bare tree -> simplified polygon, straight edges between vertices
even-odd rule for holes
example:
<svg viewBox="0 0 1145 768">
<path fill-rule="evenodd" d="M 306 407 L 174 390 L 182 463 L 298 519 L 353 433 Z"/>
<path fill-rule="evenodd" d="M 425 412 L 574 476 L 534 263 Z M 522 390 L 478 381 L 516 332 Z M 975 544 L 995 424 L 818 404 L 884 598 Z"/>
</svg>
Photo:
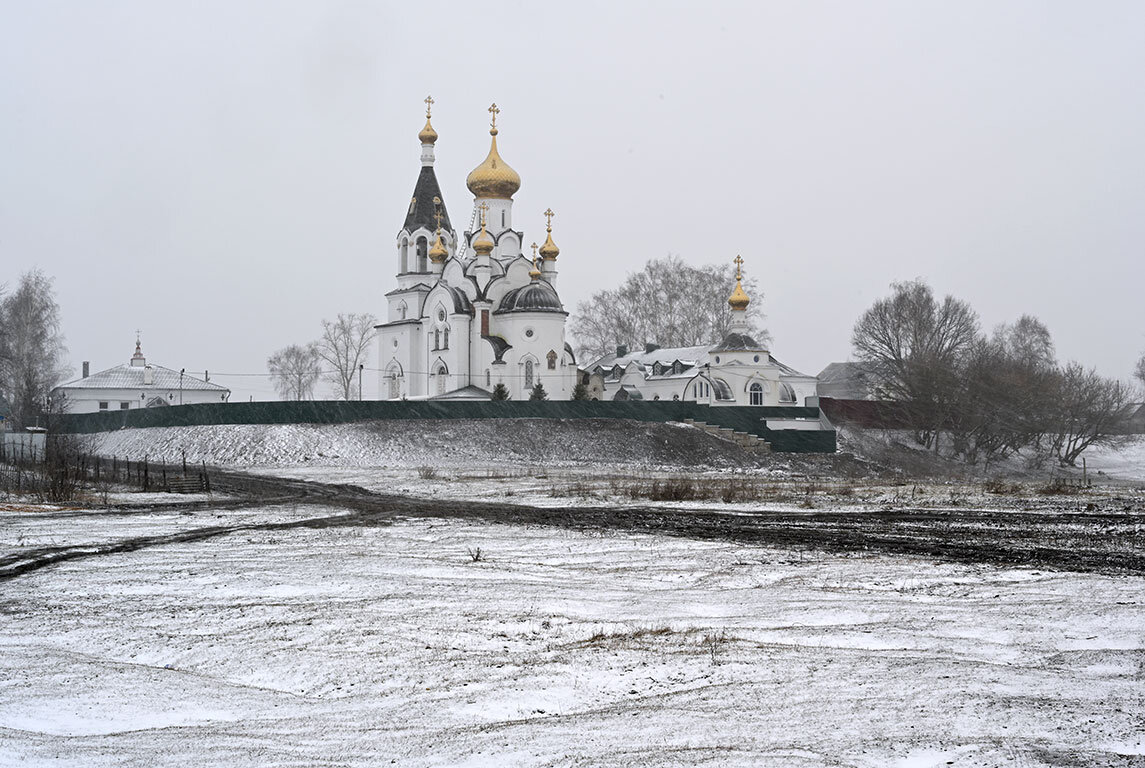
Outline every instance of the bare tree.
<svg viewBox="0 0 1145 768">
<path fill-rule="evenodd" d="M 32 270 L 22 276 L 16 290 L 0 301 L 0 372 L 0 392 L 9 402 L 14 422 L 21 426 L 33 425 L 42 413 L 50 391 L 66 376 L 69 370 L 64 361 L 66 349 L 60 327 L 59 308 L 55 300 L 51 279 L 38 270 Z"/>
<path fill-rule="evenodd" d="M 1145 386 L 1145 353 L 1143 353 L 1137 362 L 1134 371 L 1134 376 L 1141 382 L 1142 386 Z"/>
<path fill-rule="evenodd" d="M 355 379 L 359 374 L 359 366 L 364 364 L 368 356 L 368 349 L 375 336 L 376 317 L 368 313 L 338 314 L 336 321 L 323 320 L 323 333 L 316 345 L 317 353 L 330 367 L 328 378 L 338 394 L 345 400 L 354 399 Z"/>
<path fill-rule="evenodd" d="M 1053 409 L 1054 429 L 1051 435 L 1051 449 L 1062 465 L 1073 465 L 1085 449 L 1093 445 L 1116 443 L 1125 438 L 1115 433 L 1117 421 L 1128 400 L 1128 389 L 1118 381 L 1102 377 L 1093 369 L 1087 370 L 1080 364 L 1071 362 L 1061 370 Z"/>
<path fill-rule="evenodd" d="M 304 345 L 290 345 L 273 353 L 267 360 L 267 364 L 273 384 L 281 399 L 295 401 L 312 399 L 315 387 L 321 375 L 321 359 L 315 343 Z"/>
<path fill-rule="evenodd" d="M 920 443 L 937 448 L 937 435 L 952 415 L 959 395 L 960 375 L 972 346 L 978 340 L 978 322 L 976 314 L 967 303 L 947 295 L 940 304 L 925 281 L 918 280 L 892 284 L 892 296 L 878 301 L 859 318 L 852 332 L 852 342 L 856 357 L 874 373 L 884 397 L 907 404 Z"/>
<path fill-rule="evenodd" d="M 979 339 L 971 348 L 963 374 L 959 400 L 951 422 L 955 451 L 974 464 L 980 456 L 988 461 L 1028 448 L 1035 450 L 1031 457 L 1039 462 L 1046 457 L 1043 435 L 1049 430 L 1050 412 L 1059 377 L 1051 334 L 1043 323 L 1031 316 L 1024 316 L 1015 323 L 998 326 L 992 337 Z"/>
<path fill-rule="evenodd" d="M 596 292 L 587 300 L 579 303 L 571 322 L 571 330 L 577 341 L 581 355 L 589 359 L 606 354 L 620 344 L 635 349 L 649 342 L 668 347 L 700 345 L 718 342 L 726 333 L 731 321 L 731 312 L 727 299 L 734 285 L 734 267 L 727 265 L 691 266 L 676 255 L 649 260 L 641 271 L 630 274 L 619 287 Z M 762 344 L 769 341 L 769 335 L 757 325 L 764 318 L 760 310 L 762 296 L 754 279 L 746 278 L 743 287 L 754 299 L 746 312 L 754 325 L 753 334 Z"/>
</svg>

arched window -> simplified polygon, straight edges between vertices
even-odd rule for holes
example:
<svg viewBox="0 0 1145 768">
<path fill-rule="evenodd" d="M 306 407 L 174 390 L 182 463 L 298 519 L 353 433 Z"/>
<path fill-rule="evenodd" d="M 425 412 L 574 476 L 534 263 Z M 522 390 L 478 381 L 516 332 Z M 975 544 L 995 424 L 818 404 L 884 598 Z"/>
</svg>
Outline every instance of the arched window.
<svg viewBox="0 0 1145 768">
<path fill-rule="evenodd" d="M 555 351 L 550 350 L 547 355 L 547 368 L 550 370 L 556 370 L 557 355 Z"/>
<path fill-rule="evenodd" d="M 486 369 L 485 374 L 485 381 L 486 387 L 491 387 L 491 373 L 490 369 Z"/>
<path fill-rule="evenodd" d="M 408 272 L 408 239 L 403 237 L 400 248 L 400 272 L 404 274 L 404 273 Z"/>
<path fill-rule="evenodd" d="M 796 394 L 794 390 L 789 384 L 781 383 L 780 388 L 780 402 L 791 403 L 795 403 L 797 400 Z"/>
<path fill-rule="evenodd" d="M 440 329 L 435 329 L 434 334 L 434 345 L 433 349 L 437 350 L 441 348 L 441 333 Z"/>
<path fill-rule="evenodd" d="M 449 328 L 445 327 L 443 331 L 443 349 L 449 349 Z"/>
<path fill-rule="evenodd" d="M 763 388 L 759 382 L 753 382 L 750 386 L 749 391 L 750 405 L 757 406 L 763 406 Z"/>
<path fill-rule="evenodd" d="M 436 388 L 437 394 L 444 394 L 446 391 L 448 372 L 444 365 L 440 365 L 436 371 Z"/>
<path fill-rule="evenodd" d="M 403 320 L 407 319 L 408 308 L 407 304 L 403 301 L 399 307 L 400 319 Z"/>
<path fill-rule="evenodd" d="M 398 374 L 395 372 L 391 372 L 389 379 L 389 395 L 390 399 L 396 399 L 400 397 L 401 391 L 400 392 L 401 385 Z"/>
<path fill-rule="evenodd" d="M 424 236 L 418 238 L 416 242 L 417 260 L 417 264 L 418 272 L 424 272 L 428 271 L 427 264 L 427 241 Z"/>
<path fill-rule="evenodd" d="M 525 376 L 524 383 L 526 389 L 531 389 L 534 385 L 534 364 L 532 360 L 525 361 Z"/>
</svg>

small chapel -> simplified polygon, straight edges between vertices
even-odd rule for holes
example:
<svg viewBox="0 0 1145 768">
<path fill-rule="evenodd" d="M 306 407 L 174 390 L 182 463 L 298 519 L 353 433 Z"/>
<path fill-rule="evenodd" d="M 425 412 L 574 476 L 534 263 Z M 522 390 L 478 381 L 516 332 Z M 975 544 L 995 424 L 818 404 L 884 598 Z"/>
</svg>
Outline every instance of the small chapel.
<svg viewBox="0 0 1145 768">
<path fill-rule="evenodd" d="M 560 251 L 552 237 L 552 209 L 546 210 L 546 238 L 542 246 L 531 244 L 532 255 L 525 255 L 525 231 L 513 228 L 513 196 L 521 186 L 521 176 L 499 155 L 496 103 L 491 108 L 489 155 L 467 176 L 466 185 L 474 199 L 468 229 L 460 233 L 453 227 L 434 169 L 437 134 L 431 123 L 432 98 L 426 98 L 426 123 L 418 135 L 421 147 L 421 167 L 403 224 L 396 238 L 397 288 L 387 293 L 387 322 L 378 326 L 380 399 L 489 400 L 499 384 L 513 400 L 527 399 L 539 383 L 551 400 L 569 400 L 577 380 L 577 363 L 566 337 L 567 314 L 557 292 L 557 261 Z"/>
</svg>

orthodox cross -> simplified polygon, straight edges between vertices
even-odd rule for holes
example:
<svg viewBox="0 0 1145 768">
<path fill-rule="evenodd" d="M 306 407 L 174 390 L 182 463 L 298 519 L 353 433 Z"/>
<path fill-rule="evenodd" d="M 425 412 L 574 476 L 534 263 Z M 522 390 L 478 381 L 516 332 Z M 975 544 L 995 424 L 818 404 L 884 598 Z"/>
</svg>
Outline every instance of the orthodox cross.
<svg viewBox="0 0 1145 768">
<path fill-rule="evenodd" d="M 494 102 L 488 110 L 492 114 L 491 125 L 491 129 L 496 131 L 496 122 L 497 114 L 499 114 L 500 110 Z"/>
<path fill-rule="evenodd" d="M 738 281 L 742 276 L 741 272 L 741 268 L 743 263 L 741 256 L 737 255 L 737 257 L 733 260 L 736 265 L 737 269 L 736 277 Z"/>
<path fill-rule="evenodd" d="M 478 206 L 481 211 L 481 217 L 480 222 L 483 229 L 486 224 L 486 212 L 489 207 L 487 203 L 483 202 Z"/>
<path fill-rule="evenodd" d="M 436 196 L 433 199 L 435 207 L 434 217 L 436 224 L 437 231 L 440 232 L 441 228 L 442 213 L 441 212 L 441 201 L 440 197 Z"/>
<path fill-rule="evenodd" d="M 547 230 L 551 233 L 551 218 L 555 215 L 551 208 L 547 208 L 543 215 L 545 215 L 547 220 Z"/>
<path fill-rule="evenodd" d="M 535 264 L 537 257 L 537 251 L 538 247 L 536 243 L 534 241 L 531 246 L 531 247 L 533 251 L 533 260 Z"/>
<path fill-rule="evenodd" d="M 434 101 L 431 96 L 427 96 L 425 100 L 424 100 L 427 105 L 427 118 L 431 117 L 431 107 Z"/>
</svg>

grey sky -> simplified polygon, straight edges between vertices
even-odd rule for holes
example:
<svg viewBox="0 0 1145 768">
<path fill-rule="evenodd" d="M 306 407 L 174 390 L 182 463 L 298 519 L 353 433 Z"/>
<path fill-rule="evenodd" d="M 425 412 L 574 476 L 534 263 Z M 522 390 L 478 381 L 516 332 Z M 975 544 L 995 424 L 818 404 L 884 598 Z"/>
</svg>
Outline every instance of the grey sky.
<svg viewBox="0 0 1145 768">
<path fill-rule="evenodd" d="M 383 293 L 394 287 L 395 239 L 417 176 L 424 96 L 433 94 L 439 178 L 455 226 L 464 227 L 473 204 L 463 180 L 488 150 L 488 104 L 499 103 L 500 153 L 523 177 L 513 212 L 528 241 L 543 241 L 543 209 L 552 206 L 565 307 L 669 252 L 700 264 L 742 256 L 767 293 L 763 299 L 776 357 L 809 373 L 849 356 L 853 320 L 894 281 L 918 277 L 973 304 L 986 328 L 1031 312 L 1049 325 L 1061 355 L 1125 378 L 1145 345 L 1145 151 L 1145 4 L 1139 2 L 577 3 L 94 2 L 0 2 L 0 282 L 38 266 L 55 278 L 73 364 L 91 359 L 95 370 L 128 361 L 138 326 L 154 363 L 212 373 L 241 399 L 272 395 L 265 380 L 219 373 L 261 373 L 272 350 L 317 337 L 320 319 L 344 311 L 385 312 Z"/>
</svg>

